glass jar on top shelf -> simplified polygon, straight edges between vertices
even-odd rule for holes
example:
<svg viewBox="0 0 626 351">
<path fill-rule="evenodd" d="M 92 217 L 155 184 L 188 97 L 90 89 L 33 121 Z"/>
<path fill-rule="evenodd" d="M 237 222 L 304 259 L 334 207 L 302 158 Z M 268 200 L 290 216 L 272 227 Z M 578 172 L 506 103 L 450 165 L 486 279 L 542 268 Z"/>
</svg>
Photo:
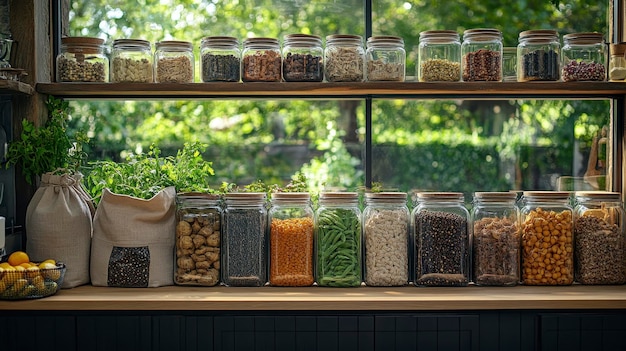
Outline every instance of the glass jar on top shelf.
<svg viewBox="0 0 626 351">
<path fill-rule="evenodd" d="M 109 82 L 109 61 L 104 44 L 104 40 L 99 38 L 87 37 L 65 37 L 61 39 L 60 53 L 56 58 L 56 78 L 57 82 Z"/>
<path fill-rule="evenodd" d="M 519 41 L 517 49 L 517 81 L 521 82 L 536 81 L 558 81 L 560 78 L 560 43 L 557 30 L 530 30 L 524 31 L 519 34 Z"/>
<path fill-rule="evenodd" d="M 404 41 L 401 37 L 393 36 L 375 36 L 368 38 L 366 45 L 366 81 L 404 81 L 406 73 L 406 52 L 404 48 Z"/>
<path fill-rule="evenodd" d="M 561 64 L 562 68 L 561 77 L 564 82 L 575 81 L 602 81 L 606 80 L 606 47 L 602 33 L 586 32 L 584 33 L 576 33 L 568 34 L 563 36 L 562 62 Z"/>
<path fill-rule="evenodd" d="M 302 34 L 291 34 L 285 36 L 283 44 L 283 66 L 282 68 L 283 80 L 287 82 L 322 82 L 324 78 L 324 66 L 323 61 L 324 51 L 322 47 L 322 41 L 319 36 Z"/>
<path fill-rule="evenodd" d="M 614 44 L 610 44 L 610 50 L 609 73 L 609 79 L 613 81 L 623 82 L 626 78 L 626 59 L 625 55 L 626 49 L 626 43 L 616 43 Z"/>
<path fill-rule="evenodd" d="M 211 36 L 202 38 L 200 48 L 201 64 L 201 78 L 203 82 L 240 82 L 240 77 L 241 51 L 239 47 L 239 42 L 237 38 L 226 36 Z"/>
<path fill-rule="evenodd" d="M 118 39 L 113 42 L 112 48 L 110 78 L 111 82 L 128 82 L 149 83 L 153 82 L 153 56 L 150 41 L 139 39 Z"/>
<path fill-rule="evenodd" d="M 419 43 L 417 73 L 418 81 L 423 82 L 443 82 L 448 81 L 453 82 L 461 80 L 461 46 L 459 34 L 455 31 L 449 30 L 431 31 L 425 31 L 420 33 Z"/>
<path fill-rule="evenodd" d="M 186 41 L 178 41 L 173 40 L 169 41 L 161 41 L 156 43 L 155 57 L 154 62 L 154 77 L 156 83 L 192 83 L 194 80 L 194 69 L 195 61 L 191 43 Z"/>
<path fill-rule="evenodd" d="M 461 67 L 462 71 L 462 80 L 470 82 L 473 81 L 502 81 L 503 77 L 502 72 L 502 52 L 503 48 L 502 41 L 502 32 L 496 29 L 485 28 L 483 29 L 469 29 L 464 31 L 461 49 L 462 55 Z"/>
<path fill-rule="evenodd" d="M 250 38 L 245 40 L 243 44 L 242 61 L 242 80 L 245 82 L 280 82 L 282 79 L 282 56 L 278 40 L 274 38 Z"/>
<path fill-rule="evenodd" d="M 363 38 L 357 35 L 339 34 L 326 36 L 326 46 L 324 54 L 324 69 L 326 81 L 331 82 L 360 82 L 364 80 L 364 73 L 365 51 L 363 44 Z"/>
</svg>

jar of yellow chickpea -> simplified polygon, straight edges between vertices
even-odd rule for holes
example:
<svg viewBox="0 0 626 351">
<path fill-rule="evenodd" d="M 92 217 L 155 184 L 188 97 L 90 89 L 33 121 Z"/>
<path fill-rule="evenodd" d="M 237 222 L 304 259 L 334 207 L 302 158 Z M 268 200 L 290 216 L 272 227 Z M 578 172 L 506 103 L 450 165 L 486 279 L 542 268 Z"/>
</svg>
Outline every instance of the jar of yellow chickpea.
<svg viewBox="0 0 626 351">
<path fill-rule="evenodd" d="M 522 283 L 526 285 L 569 285 L 573 283 L 574 277 L 574 270 L 573 210 L 570 204 L 568 192 L 538 191 L 530 191 L 523 194 L 524 206 L 521 211 L 522 225 L 522 257 L 521 261 Z"/>
</svg>

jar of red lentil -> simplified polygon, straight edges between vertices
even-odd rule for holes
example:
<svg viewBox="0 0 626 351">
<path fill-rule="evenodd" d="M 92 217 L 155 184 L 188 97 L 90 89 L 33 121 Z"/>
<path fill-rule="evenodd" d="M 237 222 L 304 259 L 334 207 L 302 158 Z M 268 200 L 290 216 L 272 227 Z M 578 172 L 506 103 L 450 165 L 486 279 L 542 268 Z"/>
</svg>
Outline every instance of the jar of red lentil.
<svg viewBox="0 0 626 351">
<path fill-rule="evenodd" d="M 274 38 L 250 38 L 245 40 L 243 44 L 242 61 L 242 80 L 245 82 L 280 82 L 282 79 L 282 56 L 278 40 Z"/>
<path fill-rule="evenodd" d="M 606 80 L 606 47 L 602 33 L 576 33 L 568 34 L 563 36 L 562 63 L 562 68 L 561 77 L 564 82 L 573 81 L 602 81 Z"/>
<path fill-rule="evenodd" d="M 273 286 L 310 286 L 314 284 L 313 262 L 314 258 L 313 254 L 314 242 L 313 236 L 314 230 L 314 216 L 309 193 L 297 192 L 280 192 L 272 194 L 269 212 L 269 223 L 270 227 L 269 238 L 269 283 Z"/>
<path fill-rule="evenodd" d="M 463 42 L 461 46 L 462 58 L 461 68 L 463 81 L 502 81 L 503 77 L 502 72 L 502 54 L 503 48 L 501 30 L 486 28 L 484 29 L 469 29 L 464 31 L 463 36 Z"/>
</svg>

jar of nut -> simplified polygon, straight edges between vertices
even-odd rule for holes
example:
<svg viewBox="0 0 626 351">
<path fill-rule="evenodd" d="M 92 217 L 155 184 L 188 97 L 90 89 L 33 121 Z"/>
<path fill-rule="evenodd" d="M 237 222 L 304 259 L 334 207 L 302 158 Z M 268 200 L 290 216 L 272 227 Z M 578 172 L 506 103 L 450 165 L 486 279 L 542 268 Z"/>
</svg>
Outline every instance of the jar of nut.
<svg viewBox="0 0 626 351">
<path fill-rule="evenodd" d="M 575 197 L 576 202 L 575 211 L 574 231 L 575 243 L 574 248 L 575 266 L 575 280 L 581 284 L 596 285 L 621 284 L 626 283 L 626 240 L 623 227 L 624 221 L 624 210 L 620 194 L 615 192 L 576 192 Z"/>
<path fill-rule="evenodd" d="M 249 38 L 244 41 L 242 56 L 242 80 L 245 82 L 280 82 L 282 79 L 281 67 L 282 69 L 282 57 L 278 40 L 273 38 Z"/>
<path fill-rule="evenodd" d="M 602 34 L 593 32 L 591 33 L 586 32 L 584 33 L 576 33 L 568 34 L 563 36 L 563 43 L 561 68 L 562 70 L 561 75 L 563 82 L 574 81 L 602 81 L 606 80 L 606 47 Z"/>
<path fill-rule="evenodd" d="M 155 57 L 154 62 L 154 74 L 155 82 L 160 83 L 192 83 L 194 80 L 194 69 L 195 61 L 191 43 L 186 41 L 161 41 L 156 43 Z"/>
<path fill-rule="evenodd" d="M 65 37 L 61 39 L 60 53 L 56 59 L 56 76 L 57 82 L 107 82 L 109 79 L 109 60 L 106 53 L 103 39 L 88 37 Z"/>
<path fill-rule="evenodd" d="M 560 42 L 558 34 L 556 30 L 528 30 L 520 33 L 519 36 L 517 50 L 517 81 L 521 82 L 534 81 L 558 81 L 560 78 Z"/>
<path fill-rule="evenodd" d="M 152 62 L 153 58 L 150 42 L 146 40 L 134 39 L 118 39 L 113 42 L 111 58 L 111 69 L 110 74 L 112 82 L 134 82 L 149 83 L 153 82 L 153 66 Z"/>
<path fill-rule="evenodd" d="M 404 81 L 406 72 L 406 52 L 404 48 L 404 41 L 401 37 L 393 36 L 374 36 L 367 39 L 366 47 L 366 79 L 369 81 Z"/>
<path fill-rule="evenodd" d="M 526 285 L 569 285 L 573 283 L 574 273 L 573 210 L 569 203 L 569 192 L 537 191 L 523 192 L 524 206 L 521 211 L 522 235 L 521 244 L 522 250 L 521 265 L 522 283 Z"/>
<path fill-rule="evenodd" d="M 459 34 L 455 31 L 451 30 L 425 31 L 420 33 L 418 54 L 417 77 L 420 82 L 461 81 L 461 46 Z"/>
<path fill-rule="evenodd" d="M 218 195 L 194 193 L 183 193 L 177 195 L 176 226 L 176 264 L 174 274 L 174 282 L 178 285 L 216 286 L 220 281 L 221 245 L 221 231 L 222 213 Z"/>
<path fill-rule="evenodd" d="M 363 37 L 356 35 L 335 34 L 326 37 L 326 44 L 324 62 L 324 66 L 326 81 L 331 82 L 359 82 L 363 81 L 364 77 L 365 50 L 363 46 Z"/>
<path fill-rule="evenodd" d="M 473 256 L 473 280 L 475 284 L 487 286 L 516 286 L 520 280 L 519 270 L 520 238 L 519 210 L 516 204 L 517 193 L 511 192 L 476 192 L 474 196 L 474 202 L 471 214 L 473 230 L 472 250 Z"/>
<path fill-rule="evenodd" d="M 283 69 L 282 67 L 283 80 L 289 82 L 319 82 L 323 81 L 324 73 L 323 57 L 324 53 L 322 46 L 322 42 L 320 36 L 301 34 L 291 34 L 284 37 L 283 46 Z"/>
<path fill-rule="evenodd" d="M 400 286 L 407 285 L 409 280 L 408 269 L 408 256 L 410 214 L 407 205 L 407 194 L 402 192 L 365 193 L 365 208 L 363 212 L 363 229 L 365 261 L 364 272 L 366 286 Z"/>
<path fill-rule="evenodd" d="M 214 82 L 218 81 L 229 82 L 240 82 L 240 69 L 241 51 L 239 47 L 239 42 L 237 38 L 224 36 L 211 36 L 202 39 L 200 48 L 201 56 L 201 69 L 203 82 Z"/>
<path fill-rule="evenodd" d="M 314 284 L 313 262 L 314 258 L 313 254 L 314 240 L 313 236 L 314 230 L 314 215 L 309 194 L 301 192 L 279 192 L 272 194 L 271 205 L 268 216 L 270 225 L 269 240 L 269 266 L 270 270 L 269 277 L 269 283 L 273 286 L 310 286 Z"/>
<path fill-rule="evenodd" d="M 488 29 L 469 29 L 464 31 L 463 36 L 463 42 L 461 47 L 462 57 L 462 61 L 461 65 L 463 81 L 503 81 L 502 68 L 502 53 L 503 49 L 502 40 L 502 34 L 500 30 L 486 28 Z"/>
</svg>

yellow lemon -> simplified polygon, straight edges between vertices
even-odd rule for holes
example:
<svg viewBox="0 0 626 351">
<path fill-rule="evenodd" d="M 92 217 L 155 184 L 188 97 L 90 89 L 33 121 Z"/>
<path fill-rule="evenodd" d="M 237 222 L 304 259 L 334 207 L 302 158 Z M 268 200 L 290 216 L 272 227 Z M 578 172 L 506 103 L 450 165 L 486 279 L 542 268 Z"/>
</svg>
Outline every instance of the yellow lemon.
<svg viewBox="0 0 626 351">
<path fill-rule="evenodd" d="M 13 266 L 11 265 L 7 262 L 2 262 L 1 264 L 0 262 L 0 267 L 6 270 L 13 269 Z"/>
<path fill-rule="evenodd" d="M 40 270 L 38 266 L 31 266 L 27 268 L 26 267 L 26 272 L 25 274 L 27 278 L 32 280 L 34 277 L 39 276 L 40 276 Z"/>
<path fill-rule="evenodd" d="M 42 262 L 41 263 L 41 264 L 46 263 L 50 263 L 54 265 L 55 267 L 56 265 L 56 261 L 53 259 L 48 259 Z"/>
<path fill-rule="evenodd" d="M 37 290 L 41 293 L 43 293 L 45 290 L 46 289 L 45 282 L 44 278 L 40 275 L 38 275 L 31 280 L 31 284 L 34 285 Z"/>
<path fill-rule="evenodd" d="M 40 263 L 38 267 L 41 269 L 53 269 L 57 268 L 56 264 L 51 262 L 43 261 L 45 262 Z"/>
<path fill-rule="evenodd" d="M 62 271 L 55 266 L 51 265 L 44 268 L 43 267 L 40 271 L 44 278 L 51 280 L 56 281 L 60 278 L 61 272 Z"/>
<path fill-rule="evenodd" d="M 7 261 L 7 262 L 13 266 L 18 266 L 23 263 L 27 263 L 31 262 L 29 257 L 25 252 L 21 251 L 14 251 L 9 257 Z"/>
</svg>

